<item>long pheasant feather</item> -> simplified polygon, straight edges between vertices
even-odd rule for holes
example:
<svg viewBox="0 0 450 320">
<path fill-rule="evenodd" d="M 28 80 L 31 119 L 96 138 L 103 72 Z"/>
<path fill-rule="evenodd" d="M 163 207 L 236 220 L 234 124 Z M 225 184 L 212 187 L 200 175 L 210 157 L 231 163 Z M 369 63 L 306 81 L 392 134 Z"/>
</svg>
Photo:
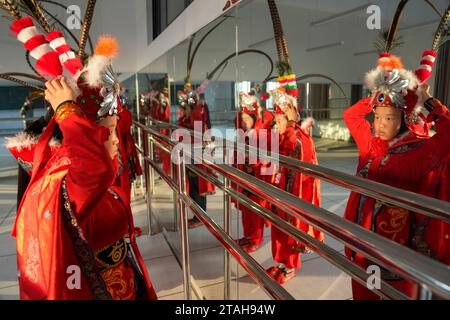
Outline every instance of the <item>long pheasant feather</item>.
<svg viewBox="0 0 450 320">
<path fill-rule="evenodd" d="M 282 25 L 281 20 L 275 0 L 268 0 L 268 3 L 272 20 L 278 57 L 278 61 L 277 65 L 278 69 L 280 75 L 283 75 L 291 73 L 291 64 L 289 55 L 288 50 L 287 41 L 285 37 Z"/>
<path fill-rule="evenodd" d="M 390 27 L 386 40 L 385 50 L 386 52 L 390 52 L 392 50 L 394 41 L 396 34 L 400 21 L 401 16 L 406 5 L 409 1 L 410 0 L 401 0 L 394 15 L 393 19 L 391 23 Z"/>
<path fill-rule="evenodd" d="M 448 23 L 450 22 L 450 4 L 445 13 L 442 17 L 439 25 L 434 37 L 432 47 L 433 51 L 437 51 L 442 44 L 447 40 L 447 35 L 449 31 Z"/>
<path fill-rule="evenodd" d="M 96 3 L 96 0 L 89 0 L 84 17 L 81 33 L 79 41 L 79 46 L 78 57 L 82 58 L 85 53 L 85 49 L 88 39 L 91 26 L 94 14 L 95 7 Z"/>
<path fill-rule="evenodd" d="M 5 11 L 12 17 L 17 20 L 21 18 L 21 15 L 19 9 L 19 4 L 17 0 L 0 0 L 0 7 Z"/>
<path fill-rule="evenodd" d="M 52 29 L 50 26 L 49 22 L 37 0 L 20 0 L 21 6 L 23 11 L 34 18 L 45 32 L 48 33 L 52 31 Z"/>
</svg>

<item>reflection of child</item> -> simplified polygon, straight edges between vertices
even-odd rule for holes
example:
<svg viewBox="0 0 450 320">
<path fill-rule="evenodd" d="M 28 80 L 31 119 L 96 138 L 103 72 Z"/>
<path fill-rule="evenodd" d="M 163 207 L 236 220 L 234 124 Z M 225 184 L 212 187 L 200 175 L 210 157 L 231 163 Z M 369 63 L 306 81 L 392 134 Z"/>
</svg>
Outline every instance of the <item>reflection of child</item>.
<svg viewBox="0 0 450 320">
<path fill-rule="evenodd" d="M 399 58 L 384 54 L 377 69 L 369 73 L 367 77 L 368 88 L 372 91 L 372 96 L 361 100 L 344 112 L 344 119 L 358 147 L 360 157 L 357 172 L 359 176 L 409 191 L 422 193 L 449 201 L 448 174 L 449 149 L 441 147 L 450 144 L 450 119 L 448 110 L 437 100 L 429 97 L 427 84 L 417 88 L 419 83 L 425 80 L 416 78 L 415 74 L 404 69 Z M 407 210 L 379 202 L 374 199 L 351 192 L 344 217 L 354 223 L 403 245 L 408 245 L 421 252 L 448 264 L 450 263 L 449 241 L 444 240 L 450 229 L 449 224 L 415 215 Z M 382 278 L 409 296 L 413 296 L 414 285 L 383 269 Z M 353 281 L 353 298 L 358 300 L 381 299 L 378 295 Z M 371 263 L 362 255 L 346 247 L 346 256 L 365 270 Z M 432 120 L 436 120 L 436 135 L 430 138 L 428 130 Z M 432 105 L 429 116 L 425 118 L 422 105 Z M 364 118 L 371 113 L 376 114 L 373 126 Z M 441 178 L 436 179 L 438 171 Z"/>
<path fill-rule="evenodd" d="M 33 113 L 32 102 L 28 96 L 25 100 L 23 105 L 20 110 L 20 116 L 25 119 L 29 119 L 31 120 L 23 120 L 24 129 L 27 129 L 29 125 L 34 121 L 29 118 L 32 118 L 33 117 Z"/>
<path fill-rule="evenodd" d="M 274 99 L 276 124 L 279 134 L 279 154 L 310 162 L 317 163 L 314 144 L 310 141 L 309 144 L 303 136 L 303 128 L 299 127 L 296 121 L 290 121 L 289 117 L 291 114 L 290 110 L 297 110 L 297 102 L 296 98 L 288 94 L 284 88 L 280 88 L 271 92 Z M 272 267 L 267 270 L 270 276 L 282 284 L 296 276 L 295 269 L 301 268 L 300 254 L 311 252 L 301 243 L 296 241 L 275 227 L 272 227 L 271 231 L 272 243 L 272 251 L 273 259 L 280 265 Z M 274 183 L 277 187 L 316 205 L 320 205 L 320 199 L 319 186 L 315 179 L 294 171 L 285 167 L 280 167 L 276 176 Z M 323 234 L 309 225 L 281 210 L 277 210 L 277 214 L 283 219 L 289 222 L 306 233 L 320 241 L 323 241 Z"/>
<path fill-rule="evenodd" d="M 263 122 L 260 117 L 262 108 L 259 105 L 258 99 L 253 91 L 249 94 L 242 92 L 240 94 L 241 120 L 242 126 L 246 133 L 246 145 L 251 141 L 257 141 L 259 147 L 261 138 L 267 138 L 267 130 L 271 128 L 271 124 Z M 238 244 L 247 252 L 253 252 L 257 250 L 263 241 L 264 229 L 266 222 L 264 219 L 245 206 L 238 206 L 242 213 L 242 220 L 244 237 L 238 240 Z M 265 181 L 266 176 L 262 176 L 261 172 L 263 165 L 261 160 L 254 164 L 250 164 L 247 158 L 244 164 L 237 164 L 238 168 L 245 173 L 256 177 Z M 254 194 L 238 188 L 239 191 L 244 193 L 249 198 L 262 206 L 267 206 L 267 202 Z M 271 148 L 266 142 L 265 147 Z M 260 129 L 266 129 L 265 131 L 260 131 Z M 260 133 L 265 136 L 260 137 Z"/>
<path fill-rule="evenodd" d="M 201 132 L 196 132 L 196 134 L 203 134 L 206 129 L 207 129 L 206 124 L 209 117 L 209 112 L 204 105 L 199 105 L 198 103 L 199 99 L 196 92 L 194 92 L 190 84 L 186 84 L 184 91 L 178 91 L 179 110 L 178 112 L 179 118 L 178 123 L 180 127 L 184 127 L 191 130 L 194 130 L 194 122 L 201 122 Z M 214 186 L 210 183 L 196 174 L 189 170 L 187 170 L 187 187 L 189 195 L 205 212 L 208 205 L 206 195 L 214 192 Z M 189 228 L 195 228 L 202 225 L 201 219 L 200 221 L 195 214 L 194 217 L 188 221 Z M 205 171 L 207 169 L 202 165 L 197 165 L 195 166 Z M 194 140 L 192 137 L 191 141 L 191 145 Z"/>
</svg>

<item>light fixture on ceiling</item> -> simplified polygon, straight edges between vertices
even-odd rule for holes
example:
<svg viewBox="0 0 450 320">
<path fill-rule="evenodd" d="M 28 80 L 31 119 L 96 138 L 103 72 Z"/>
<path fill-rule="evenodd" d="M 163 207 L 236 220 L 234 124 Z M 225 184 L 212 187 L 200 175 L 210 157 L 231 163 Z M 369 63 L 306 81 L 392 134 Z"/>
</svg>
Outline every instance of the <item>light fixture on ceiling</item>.
<svg viewBox="0 0 450 320">
<path fill-rule="evenodd" d="M 333 47 L 344 45 L 344 41 L 338 41 L 340 42 L 332 43 L 320 46 L 309 48 L 306 49 L 306 52 L 309 52 L 316 51 Z"/>
<path fill-rule="evenodd" d="M 358 56 L 367 55 L 375 53 L 378 53 L 378 50 L 374 49 L 370 50 L 364 51 L 354 53 L 354 56 Z"/>
<path fill-rule="evenodd" d="M 352 14 L 356 12 L 358 12 L 362 10 L 366 10 L 371 4 L 372 6 L 371 2 L 366 4 L 340 13 L 335 14 L 319 20 L 315 21 L 314 21 L 309 25 L 314 26 L 318 26 L 326 24 L 342 18 Z"/>
<path fill-rule="evenodd" d="M 250 45 L 249 44 L 249 48 L 255 48 L 268 43 L 273 43 L 275 39 L 274 37 L 270 37 L 270 38 L 254 43 Z"/>
</svg>

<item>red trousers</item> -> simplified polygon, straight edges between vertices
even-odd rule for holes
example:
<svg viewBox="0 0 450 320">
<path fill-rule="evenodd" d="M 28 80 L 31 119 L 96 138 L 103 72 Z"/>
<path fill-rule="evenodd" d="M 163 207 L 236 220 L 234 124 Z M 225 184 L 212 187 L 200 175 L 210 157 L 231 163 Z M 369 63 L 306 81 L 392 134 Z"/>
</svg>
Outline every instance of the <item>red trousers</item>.
<svg viewBox="0 0 450 320">
<path fill-rule="evenodd" d="M 300 252 L 296 250 L 297 244 L 295 240 L 291 237 L 287 235 L 272 225 L 271 231 L 272 247 L 272 252 L 273 258 L 275 262 L 284 264 L 288 269 L 297 269 L 301 268 Z M 281 218 L 286 219 L 287 214 L 281 211 L 276 212 Z"/>
<path fill-rule="evenodd" d="M 244 235 L 244 237 L 248 239 L 251 244 L 256 245 L 260 245 L 263 241 L 265 221 L 262 217 L 253 212 L 249 209 L 243 206 L 242 207 L 242 220 Z"/>
</svg>

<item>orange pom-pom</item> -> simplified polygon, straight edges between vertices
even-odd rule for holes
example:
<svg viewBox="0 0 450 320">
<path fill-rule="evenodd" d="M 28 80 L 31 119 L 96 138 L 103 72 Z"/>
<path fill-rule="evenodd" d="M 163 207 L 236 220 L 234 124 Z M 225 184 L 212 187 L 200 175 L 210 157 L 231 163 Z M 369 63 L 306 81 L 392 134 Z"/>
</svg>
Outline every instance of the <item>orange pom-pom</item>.
<svg viewBox="0 0 450 320">
<path fill-rule="evenodd" d="M 378 62 L 378 66 L 381 67 L 388 69 L 403 69 L 404 67 L 400 57 L 396 56 L 389 56 L 391 57 L 386 57 L 380 58 Z"/>
<path fill-rule="evenodd" d="M 113 37 L 109 36 L 100 36 L 100 37 L 96 46 L 95 51 L 95 55 L 100 55 L 112 58 L 116 57 L 118 55 L 119 47 L 117 39 Z"/>
</svg>

